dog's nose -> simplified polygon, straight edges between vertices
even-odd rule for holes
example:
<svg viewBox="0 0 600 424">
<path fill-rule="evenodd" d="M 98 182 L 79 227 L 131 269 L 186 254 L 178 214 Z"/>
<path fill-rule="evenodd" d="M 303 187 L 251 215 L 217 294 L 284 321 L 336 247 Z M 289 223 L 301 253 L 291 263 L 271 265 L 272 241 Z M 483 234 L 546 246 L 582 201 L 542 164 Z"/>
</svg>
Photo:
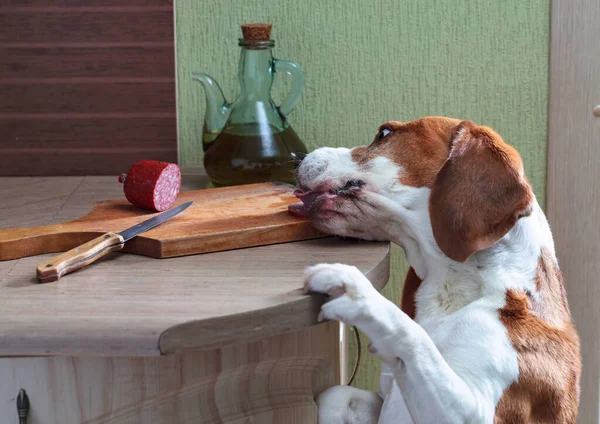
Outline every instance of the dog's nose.
<svg viewBox="0 0 600 424">
<path fill-rule="evenodd" d="M 343 188 L 346 189 L 358 189 L 362 188 L 365 184 L 366 183 L 362 180 L 349 180 L 345 185 Z"/>
<path fill-rule="evenodd" d="M 358 191 L 366 184 L 363 180 L 348 180 L 345 185 L 337 190 L 337 194 L 342 194 L 340 195 L 349 194 Z"/>
</svg>

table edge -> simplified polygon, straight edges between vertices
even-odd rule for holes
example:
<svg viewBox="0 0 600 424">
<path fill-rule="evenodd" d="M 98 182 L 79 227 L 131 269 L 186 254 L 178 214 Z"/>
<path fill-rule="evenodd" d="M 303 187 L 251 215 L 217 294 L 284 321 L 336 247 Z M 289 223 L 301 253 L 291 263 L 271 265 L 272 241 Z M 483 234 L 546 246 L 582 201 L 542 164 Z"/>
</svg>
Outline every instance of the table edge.
<svg viewBox="0 0 600 424">
<path fill-rule="evenodd" d="M 203 350 L 256 341 L 313 326 L 318 324 L 317 319 L 324 298 L 319 295 L 301 295 L 301 281 L 298 280 L 297 299 L 266 308 L 211 318 L 168 324 L 151 331 L 147 328 L 134 334 L 90 335 L 84 339 L 75 340 L 64 336 L 51 336 L 53 348 L 48 348 L 48 337 L 24 337 L 28 329 L 16 327 L 7 334 L 0 335 L 0 357 L 99 356 L 155 357 L 199 349 Z M 391 272 L 391 243 L 387 243 L 383 257 L 365 274 L 377 290 L 381 291 L 389 280 Z"/>
<path fill-rule="evenodd" d="M 260 310 L 202 320 L 192 321 L 175 325 L 166 329 L 160 334 L 158 342 L 159 349 L 162 355 L 167 355 L 181 352 L 187 350 L 217 348 L 223 346 L 250 342 L 265 338 L 272 337 L 318 324 L 317 319 L 321 306 L 324 302 L 324 298 L 319 295 L 306 295 L 294 301 Z M 378 291 L 382 290 L 389 280 L 391 272 L 391 243 L 388 243 L 386 254 L 375 267 L 364 273 Z M 232 321 L 244 323 L 244 325 L 232 325 Z M 248 332 L 249 324 L 256 331 Z M 292 320 L 284 318 L 293 316 Z M 215 328 L 223 329 L 215 332 Z M 298 292 L 302 291 L 299 286 Z"/>
</svg>

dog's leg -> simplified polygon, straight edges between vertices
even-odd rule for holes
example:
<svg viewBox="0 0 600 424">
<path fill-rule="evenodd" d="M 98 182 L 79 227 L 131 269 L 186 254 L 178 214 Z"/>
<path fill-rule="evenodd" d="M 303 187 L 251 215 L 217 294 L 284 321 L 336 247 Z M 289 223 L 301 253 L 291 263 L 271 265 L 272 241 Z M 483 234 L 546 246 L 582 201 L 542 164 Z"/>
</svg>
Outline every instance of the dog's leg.
<svg viewBox="0 0 600 424">
<path fill-rule="evenodd" d="M 371 342 L 369 349 L 381 356 L 393 371 L 407 406 L 415 422 L 438 423 L 492 423 L 494 412 L 494 401 L 481 392 L 476 396 L 471 387 L 452 370 L 424 329 L 411 319 L 394 304 L 381 295 L 361 272 L 354 267 L 338 264 L 320 264 L 305 270 L 305 291 L 322 293 L 330 296 L 331 300 L 323 305 L 320 316 L 322 320 L 334 319 L 356 326 L 368 335 Z"/>
<path fill-rule="evenodd" d="M 320 424 L 377 424 L 383 401 L 381 397 L 376 393 L 359 389 L 349 386 L 335 386 L 326 390 L 317 396 L 316 401 L 319 409 L 318 418 Z"/>
</svg>

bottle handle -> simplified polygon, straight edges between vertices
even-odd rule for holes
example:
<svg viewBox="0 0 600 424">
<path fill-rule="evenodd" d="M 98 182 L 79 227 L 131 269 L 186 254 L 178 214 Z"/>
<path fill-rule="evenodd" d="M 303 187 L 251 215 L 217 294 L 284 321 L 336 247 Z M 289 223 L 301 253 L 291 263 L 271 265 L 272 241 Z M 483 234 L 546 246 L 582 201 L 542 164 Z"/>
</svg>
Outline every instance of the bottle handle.
<svg viewBox="0 0 600 424">
<path fill-rule="evenodd" d="M 292 111 L 300 99 L 304 85 L 304 75 L 302 70 L 298 64 L 290 61 L 278 59 L 273 59 L 273 67 L 275 72 L 284 72 L 291 76 L 292 80 L 292 85 L 289 92 L 281 104 L 278 108 L 280 113 L 285 117 Z"/>
</svg>

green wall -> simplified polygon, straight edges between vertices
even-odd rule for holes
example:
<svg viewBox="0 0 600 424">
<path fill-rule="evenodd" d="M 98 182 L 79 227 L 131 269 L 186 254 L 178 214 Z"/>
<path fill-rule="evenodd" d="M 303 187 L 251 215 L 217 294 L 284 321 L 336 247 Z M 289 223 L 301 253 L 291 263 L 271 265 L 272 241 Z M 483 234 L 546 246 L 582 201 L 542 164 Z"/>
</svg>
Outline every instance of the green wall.
<svg viewBox="0 0 600 424">
<path fill-rule="evenodd" d="M 189 79 L 192 71 L 201 71 L 213 76 L 221 85 L 228 99 L 232 99 L 237 91 L 237 73 L 239 25 L 243 23 L 268 22 L 273 24 L 272 38 L 276 40 L 275 57 L 296 61 L 305 71 L 306 85 L 302 100 L 289 117 L 290 123 L 309 148 L 317 146 L 356 146 L 370 143 L 379 124 L 388 120 L 406 121 L 428 115 L 443 115 L 472 120 L 493 127 L 522 153 L 527 174 L 542 206 L 545 201 L 548 52 L 549 40 L 549 0 L 409 0 L 347 1 L 301 0 L 176 0 L 177 66 L 180 161 L 182 165 L 201 164 L 201 132 L 205 105 L 203 88 Z M 364 348 L 360 370 L 354 385 L 374 389 L 378 383 L 378 364 Z M 384 293 L 394 300 L 398 300 L 406 267 L 400 249 L 394 249 L 392 278 Z M 289 86 L 289 81 L 276 79 L 273 98 L 280 101 Z"/>
</svg>

